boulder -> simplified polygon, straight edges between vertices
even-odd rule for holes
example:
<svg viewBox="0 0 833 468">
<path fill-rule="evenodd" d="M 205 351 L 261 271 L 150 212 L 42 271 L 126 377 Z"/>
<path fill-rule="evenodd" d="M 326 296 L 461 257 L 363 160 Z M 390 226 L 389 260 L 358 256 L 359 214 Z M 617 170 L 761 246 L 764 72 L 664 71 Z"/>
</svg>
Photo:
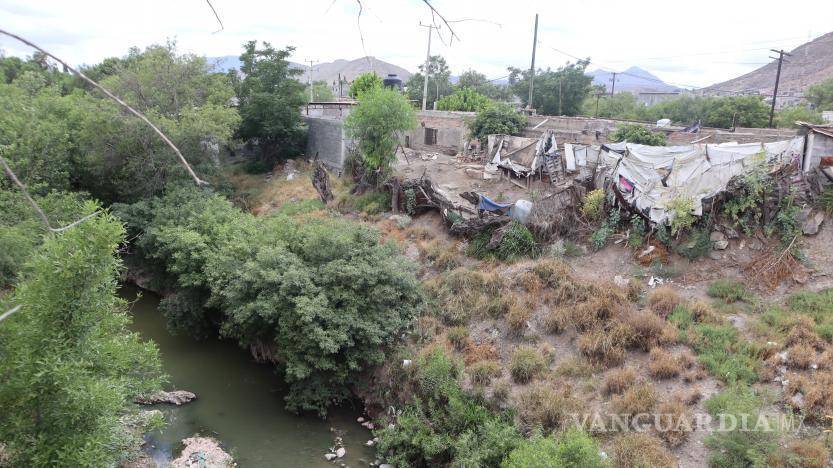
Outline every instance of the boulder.
<svg viewBox="0 0 833 468">
<path fill-rule="evenodd" d="M 821 225 L 824 220 L 824 213 L 818 212 L 814 215 L 810 216 L 803 222 L 802 226 L 802 230 L 805 235 L 814 235 L 818 233 Z"/>
<path fill-rule="evenodd" d="M 336 456 L 339 458 L 340 458 L 344 457 L 346 453 L 346 449 L 343 447 L 339 447 L 335 452 Z"/>
<path fill-rule="evenodd" d="M 149 405 L 165 403 L 166 404 L 173 404 L 177 406 L 188 403 L 196 399 L 196 395 L 192 392 L 181 390 L 174 390 L 172 391 L 161 391 L 151 395 L 145 395 L 134 398 L 134 402 L 138 404 Z"/>
<path fill-rule="evenodd" d="M 725 250 L 728 246 L 728 241 L 726 236 L 723 232 L 715 231 L 711 233 L 710 238 L 712 245 L 715 250 Z"/>
<path fill-rule="evenodd" d="M 234 466 L 233 458 L 221 448 L 215 439 L 207 437 L 193 437 L 182 440 L 184 447 L 179 457 L 171 462 L 170 466 L 174 468 L 181 468 L 214 467 L 216 468 Z"/>
<path fill-rule="evenodd" d="M 337 456 L 337 455 L 333 453 L 328 453 L 324 455 L 324 457 L 327 461 L 331 461 L 338 457 Z"/>
</svg>

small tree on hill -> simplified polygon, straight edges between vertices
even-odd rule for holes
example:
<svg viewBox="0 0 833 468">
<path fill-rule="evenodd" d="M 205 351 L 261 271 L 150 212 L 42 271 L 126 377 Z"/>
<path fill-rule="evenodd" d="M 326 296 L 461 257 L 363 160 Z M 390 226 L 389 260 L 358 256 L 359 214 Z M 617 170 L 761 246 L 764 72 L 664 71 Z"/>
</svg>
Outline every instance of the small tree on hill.
<svg viewBox="0 0 833 468">
<path fill-rule="evenodd" d="M 363 167 L 368 175 L 374 174 L 378 181 L 383 180 L 395 158 L 395 152 L 401 133 L 412 129 L 416 124 L 415 111 L 402 94 L 394 90 L 382 88 L 375 88 L 363 95 L 359 103 L 345 120 L 345 125 L 349 137 L 358 141 L 358 147 Z"/>
<path fill-rule="evenodd" d="M 489 134 L 498 134 L 519 135 L 523 130 L 526 125 L 527 121 L 526 117 L 507 104 L 498 104 L 496 105 L 487 107 L 478 112 L 475 119 L 468 126 L 472 137 L 479 139 L 484 142 Z"/>
<path fill-rule="evenodd" d="M 381 78 L 373 72 L 367 72 L 357 77 L 352 83 L 350 87 L 350 97 L 357 99 L 361 99 L 366 94 L 372 90 L 382 88 L 383 82 Z"/>
</svg>

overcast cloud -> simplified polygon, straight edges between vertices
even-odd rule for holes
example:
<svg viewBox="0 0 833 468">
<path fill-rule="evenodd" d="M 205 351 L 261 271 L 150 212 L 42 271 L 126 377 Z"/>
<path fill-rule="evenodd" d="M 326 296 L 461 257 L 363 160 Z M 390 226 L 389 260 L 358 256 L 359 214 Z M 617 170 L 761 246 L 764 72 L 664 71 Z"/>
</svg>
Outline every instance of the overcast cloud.
<svg viewBox="0 0 833 468">
<path fill-rule="evenodd" d="M 635 64 L 678 86 L 704 86 L 738 76 L 767 62 L 770 48 L 791 49 L 808 40 L 833 30 L 833 0 L 700 1 L 696 2 L 585 0 L 581 1 L 487 0 L 466 1 L 436 0 L 431 3 L 450 20 L 473 19 L 452 24 L 460 39 L 450 43 L 447 29 L 442 30 L 443 42 L 434 37 L 431 53 L 445 56 L 454 75 L 472 67 L 494 79 L 506 75 L 506 66 L 529 67 L 534 13 L 540 13 L 537 66 L 556 68 L 574 57 L 591 57 L 591 67 L 620 71 Z M 22 35 L 73 64 L 91 64 L 109 56 L 123 56 L 131 45 L 141 47 L 175 38 L 180 50 L 208 56 L 239 55 L 243 42 L 257 38 L 281 47 L 290 45 L 296 48 L 292 61 L 350 59 L 371 55 L 414 71 L 425 58 L 427 31 L 418 24 L 431 22 L 430 11 L 421 0 L 361 0 L 364 9 L 360 22 L 364 45 L 357 25 L 359 8 L 357 0 L 252 1 L 211 0 L 226 27 L 221 32 L 205 0 L 146 0 L 141 2 L 78 0 L 71 2 L 40 0 L 0 0 L 0 27 Z M 31 50 L 2 36 L 0 46 L 8 55 L 29 55 Z"/>
</svg>

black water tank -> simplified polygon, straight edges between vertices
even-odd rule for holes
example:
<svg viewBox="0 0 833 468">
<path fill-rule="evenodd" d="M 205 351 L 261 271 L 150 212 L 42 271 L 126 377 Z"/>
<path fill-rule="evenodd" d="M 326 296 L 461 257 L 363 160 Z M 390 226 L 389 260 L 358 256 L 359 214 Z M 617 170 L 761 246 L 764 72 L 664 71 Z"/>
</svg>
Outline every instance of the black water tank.
<svg viewBox="0 0 833 468">
<path fill-rule="evenodd" d="M 401 79 L 394 72 L 393 74 L 388 74 L 387 77 L 383 81 L 383 86 L 395 89 L 402 91 L 403 87 L 403 83 Z"/>
</svg>

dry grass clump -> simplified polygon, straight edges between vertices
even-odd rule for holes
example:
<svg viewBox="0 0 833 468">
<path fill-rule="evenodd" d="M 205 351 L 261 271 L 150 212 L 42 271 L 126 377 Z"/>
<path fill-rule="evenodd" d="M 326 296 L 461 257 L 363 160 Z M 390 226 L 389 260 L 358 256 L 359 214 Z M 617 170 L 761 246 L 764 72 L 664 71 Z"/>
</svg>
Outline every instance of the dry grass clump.
<svg viewBox="0 0 833 468">
<path fill-rule="evenodd" d="M 525 292 L 536 296 L 541 290 L 544 284 L 540 277 L 533 271 L 526 271 L 517 277 L 516 284 L 523 288 Z"/>
<path fill-rule="evenodd" d="M 616 394 L 621 394 L 632 386 L 636 381 L 636 373 L 634 369 L 629 367 L 612 369 L 606 376 L 602 389 L 603 394 L 607 395 Z"/>
<path fill-rule="evenodd" d="M 448 329 L 446 333 L 447 338 L 450 344 L 458 351 L 463 351 L 467 346 L 469 342 L 468 329 L 464 326 L 456 326 Z"/>
<path fill-rule="evenodd" d="M 699 386 L 695 385 L 695 386 L 684 389 L 679 390 L 674 394 L 673 398 L 680 401 L 686 405 L 691 406 L 696 404 L 702 399 L 703 395 L 701 391 Z"/>
<path fill-rule="evenodd" d="M 495 302 L 500 302 L 503 285 L 502 279 L 496 272 L 486 272 L 465 268 L 458 268 L 423 283 L 428 292 L 438 299 L 440 314 L 445 322 L 450 325 L 463 325 L 468 322 L 471 316 L 483 313 L 489 313 Z"/>
<path fill-rule="evenodd" d="M 653 384 L 647 383 L 639 383 L 629 388 L 621 395 L 614 397 L 611 402 L 611 406 L 616 414 L 621 415 L 634 416 L 651 412 L 657 403 L 657 393 Z"/>
<path fill-rule="evenodd" d="M 650 359 L 648 367 L 650 375 L 655 378 L 661 379 L 665 379 L 678 376 L 680 373 L 693 367 L 696 362 L 696 358 L 692 355 L 690 351 L 685 350 L 678 354 L 673 354 L 669 351 L 659 347 L 651 348 L 649 356 Z"/>
<path fill-rule="evenodd" d="M 584 378 L 592 376 L 596 372 L 597 368 L 591 362 L 580 356 L 570 356 L 560 361 L 554 371 L 555 375 L 559 376 L 579 378 Z"/>
<path fill-rule="evenodd" d="M 613 442 L 613 468 L 632 468 L 639 467 L 662 468 L 677 468 L 677 462 L 675 458 L 663 445 L 659 439 L 647 433 L 631 432 L 620 435 Z"/>
<path fill-rule="evenodd" d="M 511 376 L 516 383 L 524 384 L 529 382 L 542 374 L 547 367 L 545 360 L 536 350 L 528 346 L 519 346 L 513 353 L 510 359 L 509 367 Z"/>
<path fill-rule="evenodd" d="M 814 362 L 816 355 L 816 351 L 811 345 L 803 343 L 798 343 L 787 349 L 787 361 L 790 367 L 798 369 L 807 369 Z"/>
<path fill-rule="evenodd" d="M 583 284 L 577 281 L 573 278 L 571 269 L 565 262 L 553 259 L 548 259 L 537 262 L 531 271 L 539 277 L 544 285 L 549 288 L 548 294 L 546 296 L 549 302 L 556 305 L 573 304 L 587 300 L 592 295 L 589 293 L 590 287 Z"/>
<path fill-rule="evenodd" d="M 489 385 L 492 379 L 498 377 L 502 374 L 502 369 L 499 362 L 490 360 L 486 360 L 473 363 L 468 370 L 472 382 L 477 385 Z"/>
<path fill-rule="evenodd" d="M 812 318 L 804 315 L 797 315 L 790 318 L 786 325 L 789 329 L 785 342 L 787 347 L 800 344 L 809 345 L 817 349 L 823 349 L 826 344 L 818 335 L 814 330 L 815 322 Z"/>
<path fill-rule="evenodd" d="M 790 442 L 786 448 L 786 454 L 774 454 L 768 462 L 768 466 L 774 468 L 792 468 L 796 467 L 807 468 L 825 468 L 829 466 L 830 456 L 829 451 L 823 442 L 815 440 L 805 440 L 797 439 Z"/>
<path fill-rule="evenodd" d="M 633 335 L 631 345 L 647 352 L 649 350 L 653 348 L 670 342 L 674 333 L 665 329 L 674 327 L 650 310 L 641 310 L 629 314 L 625 316 L 624 321 L 633 331 Z"/>
<path fill-rule="evenodd" d="M 531 309 L 525 305 L 516 302 L 509 306 L 509 310 L 506 316 L 506 322 L 510 332 L 516 335 L 520 335 L 527 328 L 529 319 L 531 314 Z"/>
<path fill-rule="evenodd" d="M 682 303 L 682 299 L 674 288 L 670 286 L 663 286 L 652 290 L 647 297 L 648 306 L 663 318 L 667 317 L 678 304 Z"/>
<path fill-rule="evenodd" d="M 539 382 L 535 384 L 519 395 L 516 406 L 519 418 L 524 428 L 530 430 L 540 427 L 546 431 L 556 430 L 564 427 L 568 424 L 570 415 L 575 413 L 581 406 L 581 402 L 572 395 L 572 390 L 568 385 L 557 387 L 550 383 Z"/>
<path fill-rule="evenodd" d="M 545 331 L 552 334 L 559 333 L 565 330 L 567 326 L 571 323 L 571 310 L 566 307 L 555 307 L 546 314 L 543 319 L 543 324 Z"/>
<path fill-rule="evenodd" d="M 691 311 L 693 320 L 698 323 L 711 323 L 715 324 L 720 322 L 720 319 L 710 304 L 700 299 L 689 304 L 689 310 Z"/>
<path fill-rule="evenodd" d="M 830 422 L 826 415 L 833 414 L 833 373 L 826 371 L 813 373 L 811 378 L 793 373 L 787 375 L 789 382 L 784 394 L 784 402 L 793 407 L 792 397 L 799 393 L 803 395 L 803 403 L 799 408 L 805 415 L 805 421 L 825 423 Z"/>
<path fill-rule="evenodd" d="M 828 348 L 819 356 L 818 363 L 820 369 L 833 370 L 833 348 Z"/>
<path fill-rule="evenodd" d="M 464 354 L 464 361 L 466 365 L 469 365 L 476 362 L 486 360 L 495 360 L 499 359 L 499 353 L 494 343 L 488 342 L 477 344 L 470 340 L 469 340 L 463 352 Z"/>
<path fill-rule="evenodd" d="M 511 383 L 507 380 L 503 379 L 498 381 L 493 385 L 492 392 L 492 397 L 491 399 L 494 404 L 499 407 L 508 400 L 509 396 L 511 392 Z"/>
<path fill-rule="evenodd" d="M 660 438 L 666 441 L 671 448 L 677 447 L 687 440 L 690 434 L 694 429 L 693 420 L 684 403 L 678 400 L 662 402 L 657 409 L 659 416 L 659 420 L 657 426 Z"/>
<path fill-rule="evenodd" d="M 610 329 L 596 328 L 579 336 L 576 344 L 581 354 L 588 358 L 592 363 L 609 367 L 617 366 L 623 362 L 626 354 L 626 349 L 632 338 L 632 332 L 629 327 L 616 323 Z"/>
<path fill-rule="evenodd" d="M 440 322 L 434 317 L 425 315 L 417 318 L 414 325 L 414 333 L 420 342 L 424 342 L 431 341 L 441 330 Z"/>
</svg>

